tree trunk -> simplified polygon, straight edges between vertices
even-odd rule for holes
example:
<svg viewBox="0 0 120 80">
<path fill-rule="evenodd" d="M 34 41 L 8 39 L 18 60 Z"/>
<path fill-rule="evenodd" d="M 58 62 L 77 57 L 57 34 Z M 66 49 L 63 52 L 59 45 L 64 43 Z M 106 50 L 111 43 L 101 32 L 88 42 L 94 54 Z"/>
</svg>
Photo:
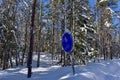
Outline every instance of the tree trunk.
<svg viewBox="0 0 120 80">
<path fill-rule="evenodd" d="M 34 35 L 33 30 L 36 30 L 34 29 L 35 25 L 34 26 L 35 17 L 36 5 L 36 1 L 38 0 L 34 0 L 32 8 L 32 13 L 31 22 L 30 35 L 30 44 L 28 56 L 27 66 L 28 68 L 28 78 L 32 77 L 31 76 L 32 68 L 31 70 L 32 66 L 32 59 L 33 49 L 34 39 Z"/>
<path fill-rule="evenodd" d="M 42 0 L 40 0 L 40 16 L 39 14 L 40 20 L 40 25 L 41 23 L 38 35 L 38 44 L 39 42 L 38 47 L 38 53 L 37 66 L 38 68 L 40 65 L 40 54 L 41 50 L 40 46 L 41 48 L 40 42 L 41 44 L 40 40 L 41 42 L 41 36 L 42 24 Z"/>
<path fill-rule="evenodd" d="M 64 22 L 65 16 L 64 14 L 65 8 L 64 6 L 62 10 L 62 14 L 61 27 L 61 38 L 64 33 L 65 29 L 65 20 Z M 61 47 L 61 62 L 62 66 L 65 66 L 65 53 L 62 47 L 62 44 Z M 62 5 L 66 6 L 65 5 L 65 1 L 63 0 L 62 3 Z"/>
<path fill-rule="evenodd" d="M 25 33 L 25 41 L 24 46 L 25 44 L 24 49 L 24 50 L 22 54 L 22 58 L 21 65 L 25 64 L 24 63 L 24 60 L 26 52 L 27 46 L 27 26 L 26 24 Z"/>
<path fill-rule="evenodd" d="M 41 66 L 40 65 L 40 56 L 41 48 L 39 47 L 41 47 L 40 43 L 41 39 L 41 34 L 42 26 L 39 31 L 39 33 L 38 40 L 39 38 L 38 44 L 39 42 L 38 47 L 38 54 L 37 63 L 37 67 Z"/>
<path fill-rule="evenodd" d="M 8 68 L 8 56 L 7 51 L 8 50 L 4 49 L 3 56 L 3 70 Z"/>
<path fill-rule="evenodd" d="M 16 66 L 18 66 L 18 55 L 16 50 L 15 54 L 16 52 L 15 58 Z"/>
<path fill-rule="evenodd" d="M 13 67 L 12 57 L 10 48 L 8 52 L 10 62 L 10 66 Z"/>
</svg>

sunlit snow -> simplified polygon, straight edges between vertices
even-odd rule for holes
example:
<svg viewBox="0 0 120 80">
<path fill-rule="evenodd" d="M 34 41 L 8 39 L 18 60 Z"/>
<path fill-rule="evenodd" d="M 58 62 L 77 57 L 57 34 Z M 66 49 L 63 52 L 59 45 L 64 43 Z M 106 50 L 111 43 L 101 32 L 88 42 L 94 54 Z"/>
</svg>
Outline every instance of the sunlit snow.
<svg viewBox="0 0 120 80">
<path fill-rule="evenodd" d="M 28 79 L 27 76 L 27 68 L 26 66 L 22 67 L 20 66 L 16 68 L 12 68 L 5 70 L 0 70 L 0 80 L 120 80 L 120 69 L 119 71 L 120 65 L 120 60 L 113 60 L 105 61 L 101 61 L 101 63 L 95 62 L 96 63 L 91 62 L 86 65 L 76 65 L 75 68 L 75 75 L 73 75 L 71 66 L 61 67 L 61 66 L 57 64 L 52 65 L 50 59 L 51 59 L 51 55 L 49 54 L 45 54 L 47 53 L 43 54 L 42 52 L 41 57 L 41 63 L 39 68 L 35 67 L 36 62 L 35 60 L 37 59 L 35 54 L 34 56 L 33 59 L 32 77 Z"/>
</svg>

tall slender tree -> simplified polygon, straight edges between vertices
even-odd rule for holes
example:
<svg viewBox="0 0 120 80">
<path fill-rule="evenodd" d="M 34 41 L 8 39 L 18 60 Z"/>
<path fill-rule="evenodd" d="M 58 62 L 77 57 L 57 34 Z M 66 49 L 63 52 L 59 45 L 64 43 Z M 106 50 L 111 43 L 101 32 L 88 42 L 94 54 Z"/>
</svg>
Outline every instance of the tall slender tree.
<svg viewBox="0 0 120 80">
<path fill-rule="evenodd" d="M 33 50 L 33 46 L 34 42 L 33 44 L 34 40 L 34 34 L 33 30 L 35 30 L 34 26 L 35 28 L 34 20 L 35 22 L 35 18 L 36 6 L 36 1 L 38 0 L 34 0 L 33 3 L 32 10 L 31 23 L 30 36 L 30 45 L 28 57 L 28 63 L 27 61 L 28 71 L 28 78 L 32 77 L 31 76 L 31 72 L 32 64 L 32 58 Z"/>
</svg>

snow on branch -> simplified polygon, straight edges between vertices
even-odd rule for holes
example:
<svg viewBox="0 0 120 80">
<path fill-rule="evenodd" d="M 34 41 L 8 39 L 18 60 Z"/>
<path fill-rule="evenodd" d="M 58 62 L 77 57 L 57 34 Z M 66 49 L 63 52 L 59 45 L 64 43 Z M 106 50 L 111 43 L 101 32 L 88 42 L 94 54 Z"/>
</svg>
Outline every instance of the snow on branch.
<svg viewBox="0 0 120 80">
<path fill-rule="evenodd" d="M 89 20 L 90 18 L 90 17 L 83 14 L 82 13 L 82 17 L 83 17 Z"/>
<path fill-rule="evenodd" d="M 28 7 L 29 7 L 26 1 L 24 0 L 23 1 L 23 3 Z"/>
<path fill-rule="evenodd" d="M 107 27 L 110 27 L 111 25 L 112 24 L 107 21 L 105 23 L 106 28 Z"/>
<path fill-rule="evenodd" d="M 14 30 L 11 30 L 12 34 L 13 33 L 15 40 L 16 43 L 19 47 L 19 45 L 16 35 Z"/>
<path fill-rule="evenodd" d="M 116 12 L 114 11 L 109 7 L 108 7 L 105 9 L 109 10 L 112 15 Z"/>
<path fill-rule="evenodd" d="M 103 3 L 109 1 L 107 0 L 100 0 L 99 3 Z"/>
<path fill-rule="evenodd" d="M 82 6 L 82 7 L 84 10 L 88 10 L 86 7 Z"/>
<path fill-rule="evenodd" d="M 119 15 L 116 17 L 120 19 L 120 16 Z"/>
</svg>

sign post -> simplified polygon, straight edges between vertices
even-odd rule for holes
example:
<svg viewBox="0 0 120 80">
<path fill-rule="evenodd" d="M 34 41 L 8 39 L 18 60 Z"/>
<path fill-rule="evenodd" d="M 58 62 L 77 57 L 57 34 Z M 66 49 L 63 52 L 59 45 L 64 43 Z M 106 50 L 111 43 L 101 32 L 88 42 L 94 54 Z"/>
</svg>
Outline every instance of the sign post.
<svg viewBox="0 0 120 80">
<path fill-rule="evenodd" d="M 73 74 L 75 74 L 74 64 L 73 60 L 73 56 L 71 55 L 73 44 L 73 40 L 71 35 L 70 32 L 65 32 L 62 37 L 62 46 L 65 52 L 66 52 L 70 55 L 71 63 L 72 61 L 72 66 Z"/>
</svg>

